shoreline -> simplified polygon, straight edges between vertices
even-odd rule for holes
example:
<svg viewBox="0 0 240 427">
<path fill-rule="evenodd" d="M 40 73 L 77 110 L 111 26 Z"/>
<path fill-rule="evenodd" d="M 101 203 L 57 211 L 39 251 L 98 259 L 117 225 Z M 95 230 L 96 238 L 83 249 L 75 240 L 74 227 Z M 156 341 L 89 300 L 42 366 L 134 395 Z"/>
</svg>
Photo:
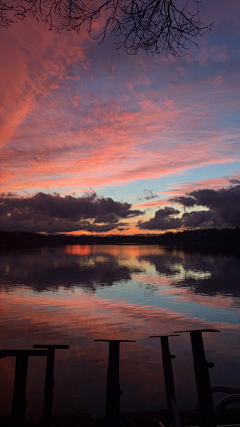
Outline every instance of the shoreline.
<svg viewBox="0 0 240 427">
<path fill-rule="evenodd" d="M 171 427 L 171 423 L 168 411 L 163 408 L 157 411 L 128 412 L 128 413 L 120 415 L 119 427 Z M 90 414 L 75 413 L 77 414 L 67 414 L 56 416 L 52 416 L 52 427 L 104 427 L 104 418 L 98 418 Z M 226 408 L 217 419 L 217 424 L 240 424 L 240 408 Z M 182 411 L 178 413 L 182 424 L 184 427 L 191 426 L 197 426 L 198 424 L 196 413 L 194 410 Z M 25 420 L 25 427 L 42 427 L 42 423 L 40 419 L 39 421 Z M 10 417 L 0 417 L 0 427 L 10 427 Z"/>
<path fill-rule="evenodd" d="M 201 250 L 206 251 L 210 250 L 232 252 L 240 253 L 240 228 L 234 229 L 201 229 L 180 231 L 176 233 L 172 232 L 167 232 L 163 234 L 147 235 L 110 235 L 106 236 L 90 235 L 81 235 L 75 236 L 59 234 L 57 235 L 50 235 L 26 232 L 22 231 L 6 231 L 0 230 L 0 249 L 17 249 L 42 248 L 46 247 L 53 248 L 58 246 L 79 245 L 158 245 L 170 250 L 174 248 L 185 250 Z"/>
</svg>

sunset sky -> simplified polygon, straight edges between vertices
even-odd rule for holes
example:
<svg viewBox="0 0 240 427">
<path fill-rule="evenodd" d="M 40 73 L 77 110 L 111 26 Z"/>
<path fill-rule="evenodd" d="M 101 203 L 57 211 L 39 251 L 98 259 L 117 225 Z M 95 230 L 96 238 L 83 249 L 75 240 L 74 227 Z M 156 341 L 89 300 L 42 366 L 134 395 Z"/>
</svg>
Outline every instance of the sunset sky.
<svg viewBox="0 0 240 427">
<path fill-rule="evenodd" d="M 215 21 L 212 32 L 198 40 L 199 48 L 192 45 L 187 56 L 180 58 L 147 55 L 142 52 L 132 57 L 116 51 L 113 38 L 109 35 L 101 45 L 87 37 L 87 32 L 52 34 L 43 25 L 29 18 L 6 29 L 0 29 L 1 40 L 0 51 L 0 124 L 0 229 L 41 232 L 106 233 L 114 234 L 151 233 L 197 227 L 235 227 L 240 225 L 240 6 L 239 0 L 203 0 L 201 7 L 201 20 L 207 23 Z"/>
</svg>

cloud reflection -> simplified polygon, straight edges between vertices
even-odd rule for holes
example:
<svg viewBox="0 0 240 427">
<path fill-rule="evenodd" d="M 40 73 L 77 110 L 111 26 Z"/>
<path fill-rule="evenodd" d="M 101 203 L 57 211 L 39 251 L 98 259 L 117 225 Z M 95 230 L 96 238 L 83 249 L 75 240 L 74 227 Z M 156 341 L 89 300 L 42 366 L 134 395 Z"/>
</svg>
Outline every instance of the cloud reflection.
<svg viewBox="0 0 240 427">
<path fill-rule="evenodd" d="M 156 256 L 142 256 L 141 260 L 147 261 L 155 266 L 156 271 L 161 276 L 170 278 L 169 284 L 179 288 L 188 288 L 193 294 L 197 294 L 213 296 L 220 295 L 233 297 L 237 302 L 240 296 L 239 282 L 240 266 L 237 257 L 223 256 L 206 256 L 194 254 L 191 255 L 180 252 L 180 254 Z"/>
<path fill-rule="evenodd" d="M 117 257 L 108 253 L 87 253 L 88 247 L 82 247 L 83 254 L 86 249 L 86 254 L 80 256 L 73 253 L 70 255 L 68 248 L 66 253 L 61 250 L 43 250 L 40 255 L 38 251 L 25 252 L 21 254 L 11 253 L 3 253 L 0 259 L 0 286 L 6 287 L 17 286 L 28 286 L 32 288 L 36 291 L 55 290 L 62 286 L 65 288 L 81 286 L 86 292 L 94 292 L 98 286 L 108 286 L 112 285 L 116 282 L 124 280 L 126 281 L 131 279 L 131 273 L 139 270 L 128 266 L 120 265 Z"/>
<path fill-rule="evenodd" d="M 61 287 L 68 288 L 81 287 L 87 292 L 95 292 L 99 287 L 110 286 L 121 282 L 125 283 L 134 280 L 144 281 L 148 276 L 148 286 L 154 293 L 157 283 L 180 289 L 188 289 L 192 295 L 229 296 L 234 299 L 235 304 L 239 304 L 240 293 L 238 279 L 240 272 L 239 263 L 237 257 L 219 255 L 215 256 L 207 255 L 187 254 L 182 251 L 171 252 L 158 246 L 138 246 L 134 245 L 124 246 L 103 246 L 77 245 L 56 249 L 43 249 L 41 253 L 37 250 L 22 253 L 6 252 L 1 254 L 0 261 L 0 286 L 6 288 L 21 286 L 30 287 L 36 291 L 56 290 Z"/>
</svg>

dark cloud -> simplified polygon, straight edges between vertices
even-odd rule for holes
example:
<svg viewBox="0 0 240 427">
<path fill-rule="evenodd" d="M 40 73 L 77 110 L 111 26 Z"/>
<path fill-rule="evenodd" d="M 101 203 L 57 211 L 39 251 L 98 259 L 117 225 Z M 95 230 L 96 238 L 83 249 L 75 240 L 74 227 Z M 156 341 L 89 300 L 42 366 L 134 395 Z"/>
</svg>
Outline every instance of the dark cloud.
<svg viewBox="0 0 240 427">
<path fill-rule="evenodd" d="M 239 185 L 225 189 L 213 190 L 208 189 L 204 189 L 191 192 L 184 201 L 184 197 L 172 199 L 172 200 L 185 206 L 189 206 L 189 196 L 195 200 L 195 205 L 204 207 L 208 209 L 208 221 L 212 222 L 212 225 L 226 227 L 235 227 L 240 225 L 240 185 Z"/>
<path fill-rule="evenodd" d="M 153 191 L 155 190 L 151 190 L 145 189 L 143 190 L 144 194 L 144 197 L 141 197 L 137 200 L 141 201 L 146 200 L 150 200 L 158 197 L 158 195 Z"/>
<path fill-rule="evenodd" d="M 170 201 L 182 205 L 186 208 L 191 207 L 201 207 L 201 209 L 183 213 L 181 217 L 175 217 L 180 212 L 170 207 L 158 210 L 155 214 L 155 217 L 145 222 L 139 221 L 139 228 L 144 229 L 157 229 L 162 230 L 184 228 L 190 229 L 199 228 L 235 228 L 236 226 L 240 226 L 240 185 L 236 185 L 236 186 L 225 189 L 214 190 L 210 189 L 203 189 L 191 192 L 185 196 L 175 197 Z"/>
<path fill-rule="evenodd" d="M 175 209 L 170 207 L 165 207 L 167 208 L 160 209 L 156 212 L 154 218 L 150 219 L 150 220 L 145 222 L 139 221 L 138 226 L 142 229 L 159 229 L 163 230 L 174 229 L 181 227 L 181 222 L 178 218 L 174 217 L 180 213 L 179 211 Z"/>
<path fill-rule="evenodd" d="M 117 202 L 110 198 L 98 198 L 96 194 L 93 192 L 79 198 L 71 196 L 66 196 L 62 197 L 58 194 L 49 195 L 51 194 L 38 193 L 31 197 L 19 197 L 12 194 L 1 195 L 0 200 L 0 229 L 10 231 L 15 230 L 37 232 L 47 232 L 51 233 L 84 230 L 92 232 L 106 232 L 125 225 L 119 221 L 136 216 L 141 215 L 143 212 L 139 210 L 132 210 L 130 203 Z"/>
<path fill-rule="evenodd" d="M 185 206 L 186 207 L 191 207 L 195 205 L 196 203 L 196 199 L 194 197 L 188 196 L 179 196 L 179 197 L 171 199 L 171 201 L 176 202 Z"/>
<path fill-rule="evenodd" d="M 236 179 L 233 179 L 229 180 L 229 182 L 235 185 L 236 184 L 240 184 L 240 180 Z"/>
<path fill-rule="evenodd" d="M 145 195 L 144 199 L 146 200 L 150 200 L 158 197 L 158 195 L 152 190 L 150 190 L 144 189 L 144 193 Z"/>
<path fill-rule="evenodd" d="M 184 213 L 181 218 L 181 223 L 184 228 L 188 228 L 192 229 L 200 227 L 203 228 L 221 228 L 222 224 L 221 220 L 215 216 L 214 215 L 210 210 L 204 210 L 200 211 L 193 211 L 188 213 L 188 212 Z"/>
</svg>

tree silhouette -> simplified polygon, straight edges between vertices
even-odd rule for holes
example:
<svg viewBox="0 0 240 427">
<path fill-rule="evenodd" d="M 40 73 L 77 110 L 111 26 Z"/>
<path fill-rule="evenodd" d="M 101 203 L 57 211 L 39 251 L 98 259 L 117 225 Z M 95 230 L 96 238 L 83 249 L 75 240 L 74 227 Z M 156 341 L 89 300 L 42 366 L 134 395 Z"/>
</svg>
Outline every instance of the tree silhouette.
<svg viewBox="0 0 240 427">
<path fill-rule="evenodd" d="M 190 0 L 186 3 L 181 0 L 0 0 L 0 26 L 6 27 L 31 15 L 38 20 L 43 21 L 48 29 L 60 32 L 64 30 L 80 32 L 83 28 L 92 38 L 102 42 L 108 33 L 112 33 L 117 37 L 116 48 L 130 54 L 137 54 L 140 49 L 152 54 L 171 54 L 176 57 L 186 54 L 190 43 L 197 45 L 196 36 L 203 36 L 211 30 L 213 23 L 205 25 L 201 23 L 199 11 L 200 0 Z"/>
</svg>

